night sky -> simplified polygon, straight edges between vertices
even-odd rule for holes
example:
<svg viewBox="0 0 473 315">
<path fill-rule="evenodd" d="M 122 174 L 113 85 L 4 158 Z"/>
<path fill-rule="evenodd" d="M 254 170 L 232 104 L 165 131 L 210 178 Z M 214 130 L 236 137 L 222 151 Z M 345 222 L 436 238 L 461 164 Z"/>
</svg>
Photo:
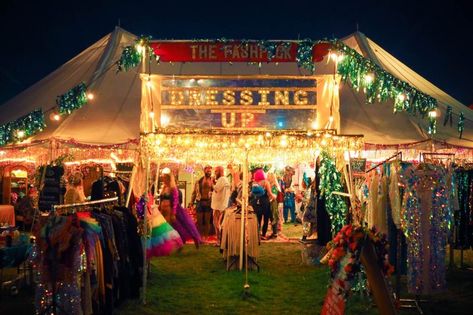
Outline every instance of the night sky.
<svg viewBox="0 0 473 315">
<path fill-rule="evenodd" d="M 473 4 L 469 1 L 443 1 L 441 5 L 430 1 L 341 1 L 337 0 L 287 1 L 186 1 L 178 0 L 127 3 L 118 1 L 34 1 L 0 0 L 0 28 L 2 36 L 2 44 L 0 50 L 0 105 L 45 76 L 111 31 L 120 22 L 121 27 L 137 35 L 151 35 L 155 39 L 231 38 L 238 39 L 305 39 L 341 38 L 359 30 L 417 72 L 466 105 L 473 103 Z"/>
</svg>

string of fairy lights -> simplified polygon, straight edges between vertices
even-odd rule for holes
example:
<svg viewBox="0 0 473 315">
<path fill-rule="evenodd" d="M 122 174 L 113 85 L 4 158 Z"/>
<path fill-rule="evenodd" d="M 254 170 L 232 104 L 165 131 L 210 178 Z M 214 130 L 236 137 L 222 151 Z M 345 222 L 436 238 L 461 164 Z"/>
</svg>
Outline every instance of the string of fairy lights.
<svg viewBox="0 0 473 315">
<path fill-rule="evenodd" d="M 394 103 L 393 113 L 406 112 L 413 115 L 418 115 L 428 120 L 428 132 L 431 136 L 437 132 L 438 105 L 436 99 L 418 90 L 406 82 L 395 77 L 371 60 L 364 57 L 355 50 L 338 40 L 331 40 L 315 41 L 306 39 L 298 41 L 261 41 L 239 40 L 242 46 L 253 42 L 266 51 L 268 62 L 272 61 L 278 47 L 297 42 L 296 62 L 298 66 L 308 70 L 313 73 L 315 69 L 315 63 L 313 59 L 313 52 L 316 45 L 323 43 L 330 44 L 330 59 L 336 63 L 336 70 L 341 76 L 343 81 L 348 82 L 355 91 L 363 90 L 368 104 L 377 101 L 383 102 L 391 99 Z M 0 146 L 23 141 L 41 131 L 46 127 L 45 114 L 50 113 L 49 118 L 53 121 L 58 121 L 85 105 L 94 99 L 94 94 L 88 91 L 88 87 L 94 82 L 81 82 L 58 97 L 55 105 L 43 113 L 42 109 L 37 109 L 13 121 L 0 125 Z M 117 72 L 130 70 L 138 66 L 146 53 L 149 61 L 153 60 L 159 63 L 161 58 L 156 54 L 150 45 L 151 37 L 142 35 L 135 43 L 124 48 L 118 61 L 114 63 L 99 76 L 103 75 L 113 67 L 117 68 Z M 460 139 L 463 135 L 465 120 L 464 113 L 454 113 L 459 118 L 456 125 Z M 443 126 L 453 125 L 453 108 L 448 104 Z M 230 42 L 226 39 L 220 39 L 213 42 Z M 204 40 L 211 43 L 213 40 Z"/>
</svg>

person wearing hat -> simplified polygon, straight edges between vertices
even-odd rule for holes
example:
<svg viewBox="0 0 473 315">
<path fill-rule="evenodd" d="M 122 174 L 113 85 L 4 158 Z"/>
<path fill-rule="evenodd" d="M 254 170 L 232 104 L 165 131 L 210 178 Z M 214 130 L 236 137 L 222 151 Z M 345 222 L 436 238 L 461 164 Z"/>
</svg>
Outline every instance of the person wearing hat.
<svg viewBox="0 0 473 315">
<path fill-rule="evenodd" d="M 75 173 L 68 177 L 68 185 L 69 187 L 64 196 L 64 204 L 66 204 L 81 203 L 85 201 L 85 198 L 82 187 L 82 173 L 78 172 L 75 172 Z"/>
<path fill-rule="evenodd" d="M 213 180 L 211 176 L 212 174 L 212 168 L 209 164 L 204 167 L 204 176 L 199 179 L 195 184 L 191 199 L 191 205 L 196 204 L 197 221 L 198 229 L 201 235 L 206 237 L 210 234 L 211 226 L 211 216 L 212 212 L 211 205 L 211 196 L 213 189 Z"/>
</svg>

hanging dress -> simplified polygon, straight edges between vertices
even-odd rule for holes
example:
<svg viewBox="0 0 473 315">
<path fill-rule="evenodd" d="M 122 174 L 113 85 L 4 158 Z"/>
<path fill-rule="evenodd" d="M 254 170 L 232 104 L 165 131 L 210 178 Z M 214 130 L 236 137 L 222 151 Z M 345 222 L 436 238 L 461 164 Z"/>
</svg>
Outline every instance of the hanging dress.
<svg viewBox="0 0 473 315">
<path fill-rule="evenodd" d="M 401 226 L 406 237 L 408 248 L 408 292 L 415 294 L 430 294 L 442 291 L 446 286 L 446 268 L 445 263 L 447 239 L 447 235 L 451 218 L 451 208 L 449 204 L 450 191 L 447 187 L 449 173 L 442 167 L 430 165 L 426 165 L 419 169 L 410 166 L 401 172 L 401 181 L 405 187 L 403 207 L 401 211 Z"/>
</svg>

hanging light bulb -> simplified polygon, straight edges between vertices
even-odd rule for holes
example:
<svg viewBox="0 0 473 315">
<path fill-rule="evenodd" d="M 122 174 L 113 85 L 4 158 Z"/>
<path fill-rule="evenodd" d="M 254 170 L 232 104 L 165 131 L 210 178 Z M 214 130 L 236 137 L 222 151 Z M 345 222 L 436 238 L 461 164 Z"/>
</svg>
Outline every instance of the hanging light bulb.
<svg viewBox="0 0 473 315">
<path fill-rule="evenodd" d="M 368 73 L 364 76 L 364 80 L 366 84 L 369 84 L 373 82 L 374 81 L 374 77 L 373 74 L 369 73 Z"/>
<path fill-rule="evenodd" d="M 316 120 L 313 120 L 311 124 L 311 128 L 315 130 L 316 129 L 318 129 L 318 125 Z"/>
<path fill-rule="evenodd" d="M 431 118 L 436 118 L 437 116 L 437 112 L 436 110 L 432 110 L 428 112 L 428 116 Z"/>
<path fill-rule="evenodd" d="M 57 112 L 52 112 L 49 116 L 50 120 L 53 121 L 58 121 L 62 118 L 61 117 Z"/>
<path fill-rule="evenodd" d="M 398 95 L 399 102 L 400 100 L 401 102 L 405 101 L 406 97 L 405 94 L 401 93 Z"/>
<path fill-rule="evenodd" d="M 150 77 L 148 77 L 146 84 L 147 87 L 150 88 L 153 86 L 152 82 Z"/>
<path fill-rule="evenodd" d="M 93 100 L 94 98 L 94 94 L 90 92 L 87 94 L 87 98 L 90 100 Z"/>
<path fill-rule="evenodd" d="M 18 130 L 17 133 L 17 137 L 21 139 L 22 138 L 25 136 L 25 131 L 21 130 Z"/>
<path fill-rule="evenodd" d="M 161 117 L 161 126 L 163 127 L 167 127 L 165 126 L 169 125 L 170 121 L 170 117 L 168 115 L 164 114 L 162 114 Z"/>
</svg>

